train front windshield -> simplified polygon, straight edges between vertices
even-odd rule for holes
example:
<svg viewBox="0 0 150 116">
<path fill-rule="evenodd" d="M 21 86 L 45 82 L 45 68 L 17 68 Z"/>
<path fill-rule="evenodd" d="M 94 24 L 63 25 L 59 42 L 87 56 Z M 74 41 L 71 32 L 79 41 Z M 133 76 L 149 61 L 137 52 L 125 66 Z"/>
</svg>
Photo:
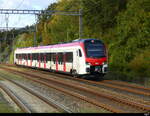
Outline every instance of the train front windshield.
<svg viewBox="0 0 150 116">
<path fill-rule="evenodd" d="M 86 41 L 85 44 L 85 48 L 87 57 L 92 58 L 101 58 L 106 56 L 105 53 L 105 49 L 104 45 L 101 41 L 97 40 L 88 40 L 90 41 Z"/>
</svg>

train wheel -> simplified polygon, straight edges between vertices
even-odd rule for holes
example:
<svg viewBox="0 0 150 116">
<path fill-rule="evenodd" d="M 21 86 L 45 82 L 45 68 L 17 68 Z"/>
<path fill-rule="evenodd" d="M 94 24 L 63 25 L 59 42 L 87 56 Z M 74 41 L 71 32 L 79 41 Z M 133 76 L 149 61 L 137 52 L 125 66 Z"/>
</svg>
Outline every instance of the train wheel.
<svg viewBox="0 0 150 116">
<path fill-rule="evenodd" d="M 78 76 L 77 72 L 78 71 L 74 70 L 72 72 L 73 77 L 77 78 Z"/>
</svg>

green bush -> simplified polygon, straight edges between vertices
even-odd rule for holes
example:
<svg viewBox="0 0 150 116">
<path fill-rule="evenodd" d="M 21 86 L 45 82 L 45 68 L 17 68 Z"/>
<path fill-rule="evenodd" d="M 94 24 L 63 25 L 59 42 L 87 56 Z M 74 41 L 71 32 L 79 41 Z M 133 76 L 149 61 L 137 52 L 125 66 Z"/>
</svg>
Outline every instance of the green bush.
<svg viewBox="0 0 150 116">
<path fill-rule="evenodd" d="M 150 50 L 145 50 L 143 53 L 139 54 L 137 54 L 135 58 L 129 63 L 130 68 L 132 69 L 136 76 L 143 77 L 149 77 L 150 79 Z"/>
</svg>

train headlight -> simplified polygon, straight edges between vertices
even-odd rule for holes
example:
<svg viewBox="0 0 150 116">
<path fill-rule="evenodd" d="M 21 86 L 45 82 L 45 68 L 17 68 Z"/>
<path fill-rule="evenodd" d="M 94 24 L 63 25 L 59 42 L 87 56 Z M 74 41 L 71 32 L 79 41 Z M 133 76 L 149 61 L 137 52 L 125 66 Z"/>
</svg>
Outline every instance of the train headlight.
<svg viewBox="0 0 150 116">
<path fill-rule="evenodd" d="M 88 62 L 86 62 L 86 65 L 90 65 L 90 63 Z"/>
<path fill-rule="evenodd" d="M 107 64 L 107 63 L 106 61 L 101 64 L 105 65 Z"/>
</svg>

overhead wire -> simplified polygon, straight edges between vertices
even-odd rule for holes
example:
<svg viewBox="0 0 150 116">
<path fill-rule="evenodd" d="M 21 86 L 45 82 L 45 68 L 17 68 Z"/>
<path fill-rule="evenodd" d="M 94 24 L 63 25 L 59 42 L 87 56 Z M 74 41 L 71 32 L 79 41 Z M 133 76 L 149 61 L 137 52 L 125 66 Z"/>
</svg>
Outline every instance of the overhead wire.
<svg viewBox="0 0 150 116">
<path fill-rule="evenodd" d="M 20 22 L 21 17 L 19 13 L 18 16 L 17 15 L 18 19 L 18 20 L 19 21 L 15 22 L 15 26 L 20 23 Z M 22 0 L 17 6 L 15 9 L 17 10 L 20 6 L 21 8 L 22 3 L 23 5 L 24 0 Z"/>
<path fill-rule="evenodd" d="M 19 4 L 15 9 L 17 9 L 23 4 L 24 0 L 22 0 Z"/>
</svg>

